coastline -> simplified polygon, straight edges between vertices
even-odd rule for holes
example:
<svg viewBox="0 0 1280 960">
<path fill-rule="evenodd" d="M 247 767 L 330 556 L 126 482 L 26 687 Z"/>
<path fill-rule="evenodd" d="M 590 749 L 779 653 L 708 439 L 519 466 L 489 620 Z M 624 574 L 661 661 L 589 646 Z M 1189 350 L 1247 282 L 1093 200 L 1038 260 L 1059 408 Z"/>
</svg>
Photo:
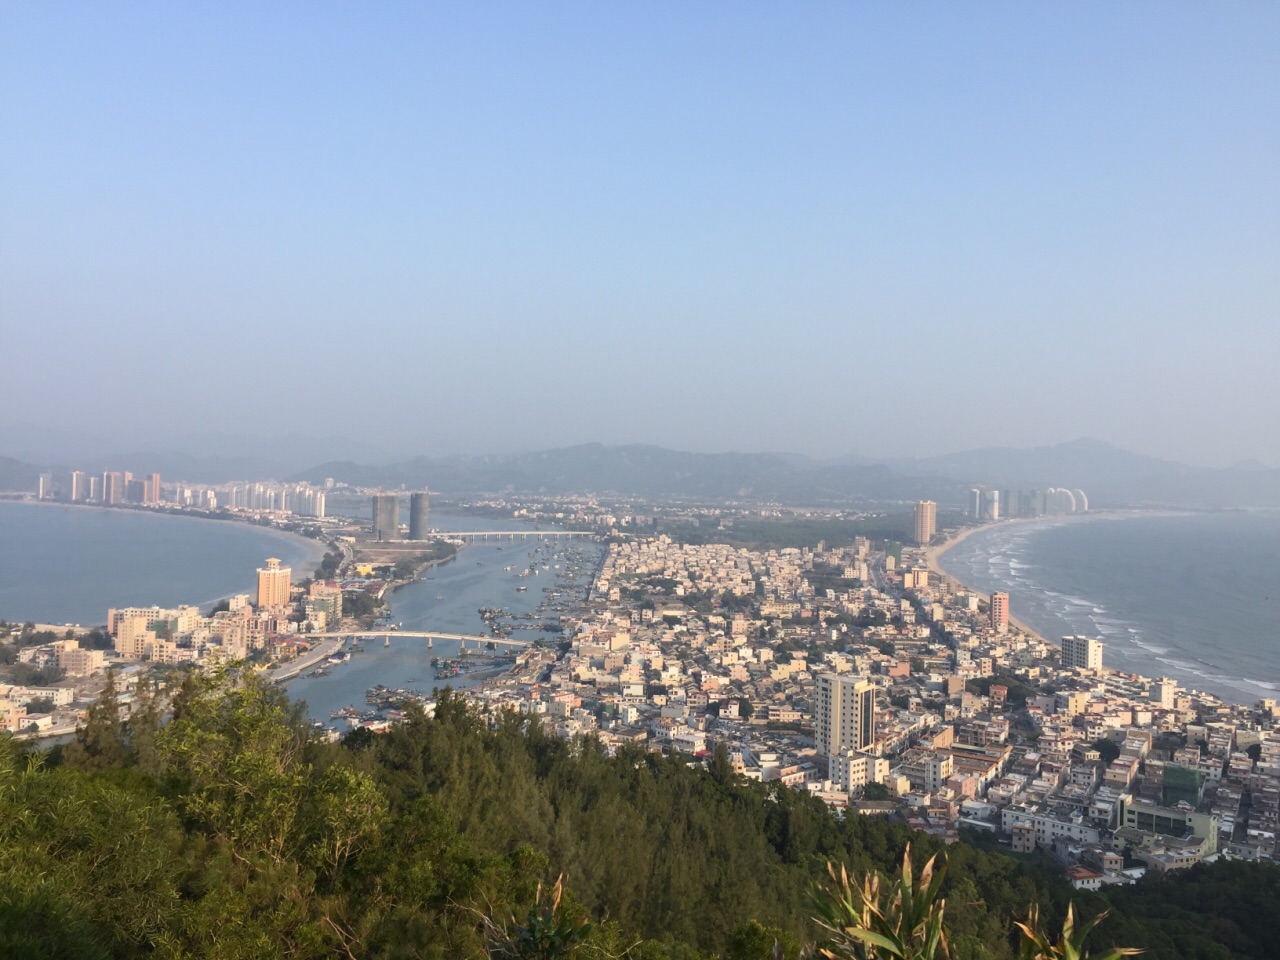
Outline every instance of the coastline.
<svg viewBox="0 0 1280 960">
<path fill-rule="evenodd" d="M 923 553 L 923 560 L 928 570 L 935 575 L 968 592 L 982 595 L 985 592 L 963 583 L 941 567 L 940 560 L 946 553 L 960 544 L 975 533 L 992 529 L 992 524 L 965 527 L 939 544 L 927 546 Z M 1042 642 L 1060 646 L 1060 641 L 1051 641 L 1019 618 L 1010 616 L 1009 623 L 1021 632 Z M 1021 518 L 1001 521 L 1001 525 L 1030 523 L 1043 518 Z"/>
<path fill-rule="evenodd" d="M 44 508 L 58 508 L 70 510 L 124 513 L 153 517 L 159 517 L 221 525 L 229 523 L 254 529 L 281 539 L 306 544 L 308 551 L 305 563 L 318 565 L 329 550 L 329 542 L 269 525 L 258 524 L 234 515 L 218 518 L 177 510 L 137 508 L 129 505 L 117 506 L 98 504 L 66 502 L 51 500 L 17 499 L 0 498 L 0 503 L 11 503 Z"/>
<path fill-rule="evenodd" d="M 1190 692 L 1212 696 L 1226 703 L 1249 704 L 1258 696 L 1273 696 L 1267 691 L 1276 689 L 1273 673 L 1260 677 L 1236 651 L 1227 661 L 1202 659 L 1212 654 L 1196 650 L 1196 627 L 1176 627 L 1158 618 L 1154 627 L 1126 613 L 1123 599 L 1094 598 L 1092 594 L 1084 593 L 1071 599 L 1076 607 L 1086 608 L 1084 597 L 1090 597 L 1088 605 L 1100 604 L 1105 610 L 1093 605 L 1092 613 L 1114 618 L 1104 626 L 1083 624 L 1072 629 L 1073 619 L 1060 613 L 1056 617 L 1067 621 L 1060 633 L 1083 633 L 1099 637 L 1112 646 L 1114 658 L 1107 663 L 1107 671 L 1121 675 L 1144 678 L 1171 677 Z M 976 589 L 943 569 L 943 558 L 975 532 L 1009 530 L 1009 524 L 1049 522 L 1044 527 L 1061 526 L 1060 522 L 1092 524 L 1096 521 L 1195 516 L 1218 512 L 1163 509 L 1096 510 L 1076 517 L 1026 518 L 961 529 L 941 542 L 917 553 L 929 570 L 956 587 L 985 597 L 990 589 Z M 1058 640 L 1050 640 L 1022 620 L 1011 617 L 1010 621 L 1018 630 L 1060 647 Z M 1060 588 L 1041 582 L 1035 592 L 1064 599 L 1053 591 Z M 958 568 L 964 571 L 975 570 L 967 558 Z M 1007 539 L 997 534 L 991 545 Z"/>
<path fill-rule="evenodd" d="M 10 504 L 67 510 L 88 511 L 104 515 L 115 514 L 169 519 L 253 530 L 272 540 L 291 545 L 304 555 L 291 563 L 303 577 L 310 577 L 330 548 L 329 541 L 306 536 L 270 525 L 259 524 L 231 515 L 224 518 L 215 518 L 188 513 L 178 510 L 165 510 L 55 501 L 11 498 L 0 498 L 0 505 Z M 199 607 L 207 607 L 228 594 L 220 591 L 219 595 L 181 601 Z M 0 618 L 22 622 L 35 619 L 16 610 L 0 610 Z M 64 631 L 70 627 L 88 629 L 99 624 L 89 623 L 57 624 L 58 631 Z M 253 584 L 246 579 L 246 589 L 250 589 Z"/>
</svg>

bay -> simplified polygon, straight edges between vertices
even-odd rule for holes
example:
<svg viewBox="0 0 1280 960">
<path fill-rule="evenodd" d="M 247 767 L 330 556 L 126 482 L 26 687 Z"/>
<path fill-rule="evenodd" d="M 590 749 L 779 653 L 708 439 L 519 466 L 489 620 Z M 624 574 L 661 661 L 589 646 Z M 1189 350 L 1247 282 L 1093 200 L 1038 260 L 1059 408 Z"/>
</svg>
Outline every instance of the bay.
<svg viewBox="0 0 1280 960">
<path fill-rule="evenodd" d="M 998 524 L 971 535 L 941 556 L 940 566 L 958 581 L 983 592 L 1008 591 L 1012 614 L 1053 642 L 1064 635 L 1083 634 L 1103 639 L 1105 666 L 1150 677 L 1171 676 L 1187 686 L 1242 703 L 1280 695 L 1280 514 L 1269 512 L 1228 512 L 1220 513 L 1121 513 Z"/>
<path fill-rule="evenodd" d="M 0 501 L 0 619 L 59 624 L 104 624 L 109 607 L 203 605 L 231 595 L 256 591 L 256 570 L 271 556 L 294 568 L 296 579 L 310 574 L 325 551 L 322 544 L 304 538 L 243 523 L 192 518 L 136 510 Z"/>
</svg>

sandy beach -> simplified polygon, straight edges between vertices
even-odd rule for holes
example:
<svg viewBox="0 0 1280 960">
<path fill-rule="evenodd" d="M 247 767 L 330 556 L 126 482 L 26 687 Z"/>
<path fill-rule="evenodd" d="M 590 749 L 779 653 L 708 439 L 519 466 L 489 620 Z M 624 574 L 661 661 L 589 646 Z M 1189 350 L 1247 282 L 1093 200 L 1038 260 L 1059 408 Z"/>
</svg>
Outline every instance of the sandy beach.
<svg viewBox="0 0 1280 960">
<path fill-rule="evenodd" d="M 991 529 L 991 525 L 965 527 L 941 543 L 927 547 L 923 552 L 923 559 L 928 569 L 936 575 L 954 584 L 959 588 L 972 593 L 984 593 L 962 583 L 944 571 L 940 565 L 941 557 L 976 532 Z M 1018 618 L 1010 616 L 1010 623 L 1020 632 L 1045 642 L 1052 642 Z M 1002 522 L 1008 524 L 1030 522 L 1030 520 L 1010 520 Z"/>
</svg>

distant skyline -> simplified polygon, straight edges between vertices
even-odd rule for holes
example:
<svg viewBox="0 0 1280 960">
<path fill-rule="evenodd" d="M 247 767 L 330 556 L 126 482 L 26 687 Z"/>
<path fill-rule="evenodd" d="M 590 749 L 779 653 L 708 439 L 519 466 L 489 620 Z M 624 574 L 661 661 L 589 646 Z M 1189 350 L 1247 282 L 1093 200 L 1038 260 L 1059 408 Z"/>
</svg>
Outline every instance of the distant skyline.
<svg viewBox="0 0 1280 960">
<path fill-rule="evenodd" d="M 227 4 L 203 7 L 6 5 L 0 24 L 0 433 L 21 423 L 147 448 L 192 435 L 354 437 L 399 456 L 510 452 L 593 442 L 650 443 L 691 451 L 773 451 L 894 458 L 996 446 L 1035 447 L 1090 436 L 1145 454 L 1210 467 L 1252 459 L 1280 467 L 1280 269 L 1279 6 L 1268 4 L 886 5 L 449 5 Z"/>
</svg>

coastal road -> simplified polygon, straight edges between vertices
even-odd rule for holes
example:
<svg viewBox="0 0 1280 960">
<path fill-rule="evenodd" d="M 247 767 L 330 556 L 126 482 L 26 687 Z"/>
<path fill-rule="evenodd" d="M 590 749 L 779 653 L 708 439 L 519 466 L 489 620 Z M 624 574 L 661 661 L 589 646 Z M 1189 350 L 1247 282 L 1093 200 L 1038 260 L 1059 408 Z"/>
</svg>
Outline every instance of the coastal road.
<svg viewBox="0 0 1280 960">
<path fill-rule="evenodd" d="M 345 637 L 335 637 L 323 640 L 312 650 L 295 660 L 269 670 L 265 671 L 266 680 L 275 683 L 287 681 L 316 666 L 343 647 L 345 643 Z"/>
</svg>

